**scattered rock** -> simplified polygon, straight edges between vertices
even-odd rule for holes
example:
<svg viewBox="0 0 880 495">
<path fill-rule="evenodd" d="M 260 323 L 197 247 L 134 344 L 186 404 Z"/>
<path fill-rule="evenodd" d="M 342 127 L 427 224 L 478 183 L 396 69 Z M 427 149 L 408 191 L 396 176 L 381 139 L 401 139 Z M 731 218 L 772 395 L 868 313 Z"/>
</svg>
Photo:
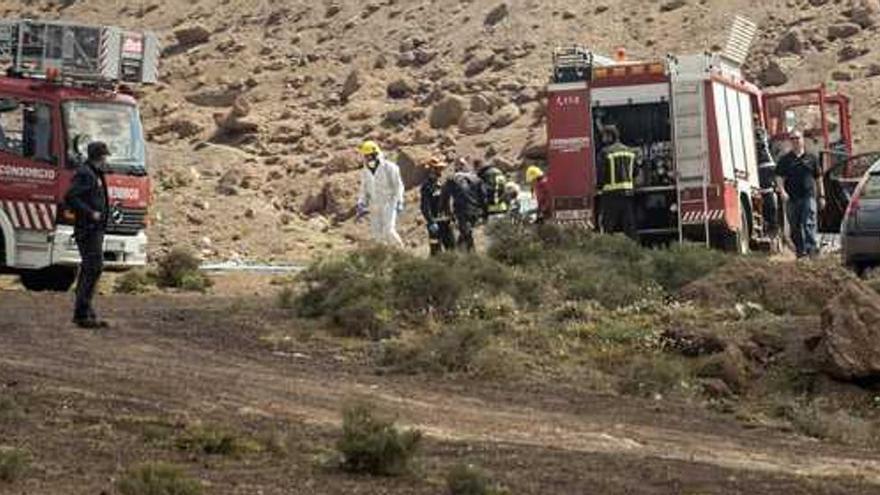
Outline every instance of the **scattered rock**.
<svg viewBox="0 0 880 495">
<path fill-rule="evenodd" d="M 489 11 L 484 19 L 484 25 L 489 27 L 494 26 L 509 17 L 509 11 L 507 3 L 501 3 L 490 11 Z"/>
<path fill-rule="evenodd" d="M 341 7 L 338 3 L 333 3 L 329 5 L 326 7 L 325 18 L 331 18 L 335 16 L 341 11 Z"/>
<path fill-rule="evenodd" d="M 865 29 L 875 26 L 880 20 L 880 0 L 858 0 L 848 14 L 849 19 L 854 23 Z"/>
<path fill-rule="evenodd" d="M 430 126 L 435 129 L 444 129 L 456 124 L 461 120 L 466 108 L 466 102 L 460 97 L 451 95 L 446 97 L 432 107 L 429 119 Z"/>
<path fill-rule="evenodd" d="M 401 176 L 404 186 L 407 190 L 420 186 L 427 176 L 427 171 L 423 165 L 431 156 L 429 152 L 423 148 L 412 147 L 400 149 L 396 158 L 396 162 L 400 169 Z"/>
<path fill-rule="evenodd" d="M 472 57 L 465 67 L 465 75 L 468 77 L 473 77 L 483 72 L 492 65 L 495 59 L 495 54 L 493 51 L 486 49 L 480 49 L 472 54 Z"/>
<path fill-rule="evenodd" d="M 726 345 L 717 335 L 709 332 L 701 332 L 695 329 L 670 329 L 663 332 L 660 337 L 661 341 L 665 347 L 681 354 L 687 357 L 697 357 L 710 355 L 720 353 L 725 349 Z"/>
<path fill-rule="evenodd" d="M 865 73 L 867 77 L 873 77 L 880 76 L 880 64 L 875 63 L 870 65 L 869 65 Z"/>
<path fill-rule="evenodd" d="M 563 12 L 562 17 L 564 20 L 569 20 L 574 19 L 578 16 L 577 15 L 576 13 L 570 10 L 567 10 Z"/>
<path fill-rule="evenodd" d="M 189 94 L 184 97 L 186 101 L 196 106 L 224 108 L 232 106 L 237 98 L 241 95 L 242 91 L 240 89 L 226 88 L 219 88 L 207 89 L 197 92 Z"/>
<path fill-rule="evenodd" d="M 836 297 L 829 302 L 822 314 L 822 335 L 816 349 L 817 354 L 822 362 L 824 371 L 836 378 L 847 380 L 856 380 L 880 377 L 880 296 L 870 288 L 859 282 L 853 281 Z"/>
<path fill-rule="evenodd" d="M 546 141 L 539 142 L 529 141 L 520 152 L 520 156 L 528 160 L 535 160 L 544 161 L 547 157 L 547 145 Z"/>
<path fill-rule="evenodd" d="M 775 61 L 771 61 L 764 70 L 758 76 L 760 81 L 763 86 L 780 86 L 786 84 L 789 79 L 788 75 L 783 70 L 779 64 Z"/>
<path fill-rule="evenodd" d="M 492 123 L 493 127 L 500 128 L 506 127 L 516 121 L 521 116 L 521 112 L 518 106 L 513 103 L 504 106 L 493 115 L 494 119 Z"/>
<path fill-rule="evenodd" d="M 470 103 L 470 111 L 478 113 L 487 113 L 491 111 L 492 105 L 489 99 L 485 95 L 477 94 L 472 97 Z"/>
<path fill-rule="evenodd" d="M 465 112 L 462 116 L 458 124 L 460 132 L 466 135 L 476 135 L 485 133 L 492 126 L 493 119 L 490 115 L 482 113 Z"/>
<path fill-rule="evenodd" d="M 246 119 L 250 112 L 250 105 L 245 98 L 238 98 L 230 111 L 226 113 L 215 113 L 213 117 L 220 133 L 237 135 L 240 134 L 250 134 L 258 132 L 259 126 L 257 123 Z"/>
<path fill-rule="evenodd" d="M 660 6 L 660 12 L 671 12 L 679 9 L 687 5 L 687 0 L 672 0 L 665 3 Z"/>
<path fill-rule="evenodd" d="M 400 127 L 407 126 L 419 120 L 424 117 L 424 111 L 420 109 L 404 108 L 399 108 L 387 111 L 383 119 L 383 125 L 390 127 Z"/>
<path fill-rule="evenodd" d="M 880 125 L 880 120 L 874 117 L 869 117 L 867 120 L 866 124 L 869 126 L 875 126 Z"/>
<path fill-rule="evenodd" d="M 829 26 L 828 31 L 828 36 L 829 40 L 832 40 L 848 38 L 860 32 L 862 27 L 857 24 L 853 23 L 840 23 Z"/>
<path fill-rule="evenodd" d="M 330 183 L 326 182 L 318 192 L 308 196 L 301 206 L 301 212 L 305 215 L 309 216 L 317 214 L 328 216 L 337 214 L 339 210 L 339 205 L 336 198 L 338 193 Z"/>
<path fill-rule="evenodd" d="M 801 55 L 805 49 L 806 41 L 802 31 L 798 29 L 792 29 L 785 34 L 780 40 L 775 50 L 776 55 L 782 56 L 791 54 L 796 55 Z"/>
<path fill-rule="evenodd" d="M 846 44 L 838 53 L 838 60 L 841 62 L 846 62 L 860 57 L 870 52 L 870 50 L 866 48 L 858 47 L 852 44 Z"/>
<path fill-rule="evenodd" d="M 217 188 L 217 192 L 223 195 L 230 196 L 238 194 L 238 190 L 246 174 L 238 167 L 229 169 L 226 173 L 223 174 L 218 182 Z"/>
<path fill-rule="evenodd" d="M 350 98 L 353 95 L 361 88 L 362 84 L 360 73 L 356 68 L 350 72 L 343 84 L 340 96 L 343 103 L 347 102 Z"/>
<path fill-rule="evenodd" d="M 404 99 L 409 97 L 414 93 L 414 89 L 410 81 L 406 79 L 398 79 L 388 84 L 386 91 L 387 96 L 392 99 Z"/>
<path fill-rule="evenodd" d="M 831 77 L 832 80 L 840 82 L 846 82 L 854 80 L 854 75 L 851 71 L 845 70 L 836 70 L 832 72 Z"/>
<path fill-rule="evenodd" d="M 174 30 L 174 36 L 178 44 L 184 47 L 190 47 L 206 43 L 210 41 L 211 33 L 206 27 L 200 24 L 183 26 Z"/>
<path fill-rule="evenodd" d="M 710 356 L 697 371 L 697 375 L 702 378 L 713 378 L 722 380 L 731 390 L 738 393 L 744 391 L 748 385 L 752 374 L 752 367 L 748 360 L 740 348 L 735 345 L 727 345 L 722 353 L 718 353 Z"/>
</svg>

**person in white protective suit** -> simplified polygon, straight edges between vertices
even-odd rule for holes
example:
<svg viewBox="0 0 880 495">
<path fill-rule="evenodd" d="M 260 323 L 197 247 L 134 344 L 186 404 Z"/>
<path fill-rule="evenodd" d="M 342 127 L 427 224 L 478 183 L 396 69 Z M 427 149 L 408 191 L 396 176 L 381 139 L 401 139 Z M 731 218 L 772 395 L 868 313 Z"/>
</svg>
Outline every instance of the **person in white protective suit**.
<svg viewBox="0 0 880 495">
<path fill-rule="evenodd" d="M 364 166 L 362 170 L 360 191 L 357 206 L 358 219 L 369 214 L 370 218 L 371 236 L 377 242 L 398 247 L 403 247 L 403 243 L 396 229 L 397 217 L 403 212 L 404 202 L 404 187 L 398 165 L 386 159 L 377 143 L 367 140 L 358 149 L 364 160 Z"/>
</svg>

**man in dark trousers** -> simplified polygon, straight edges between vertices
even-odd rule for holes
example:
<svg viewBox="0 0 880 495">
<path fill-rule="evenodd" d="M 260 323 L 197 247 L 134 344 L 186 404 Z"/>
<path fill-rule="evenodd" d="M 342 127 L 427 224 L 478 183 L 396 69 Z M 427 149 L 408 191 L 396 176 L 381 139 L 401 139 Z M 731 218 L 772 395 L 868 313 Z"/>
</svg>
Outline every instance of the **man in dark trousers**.
<svg viewBox="0 0 880 495">
<path fill-rule="evenodd" d="M 790 134 L 791 151 L 780 158 L 776 168 L 777 185 L 781 199 L 785 202 L 792 241 L 795 245 L 797 258 L 818 254 L 817 229 L 817 211 L 825 208 L 825 196 L 822 165 L 816 155 L 806 151 L 803 135 L 799 130 Z"/>
<path fill-rule="evenodd" d="M 430 245 L 430 253 L 433 257 L 444 251 L 452 251 L 455 247 L 455 237 L 452 227 L 448 202 L 445 206 L 442 202 L 442 175 L 447 163 L 440 159 L 435 157 L 430 159 L 426 166 L 428 170 L 428 176 L 422 184 L 420 190 L 420 208 L 426 223 Z"/>
<path fill-rule="evenodd" d="M 71 186 L 66 196 L 66 203 L 74 212 L 76 217 L 74 235 L 81 258 L 81 262 L 76 289 L 76 300 L 73 323 L 82 328 L 103 328 L 109 325 L 105 322 L 98 319 L 92 305 L 92 300 L 103 269 L 103 243 L 109 208 L 107 189 L 104 171 L 109 150 L 104 142 L 91 142 L 87 149 L 87 160 L 77 168 Z"/>
<path fill-rule="evenodd" d="M 634 195 L 634 170 L 637 158 L 637 154 L 635 150 L 621 143 L 619 131 L 615 126 L 606 126 L 602 131 L 604 148 L 600 152 L 597 168 L 597 181 L 600 194 L 600 209 L 603 231 L 607 233 L 617 233 L 622 232 L 632 239 L 638 238 L 635 214 Z"/>
<path fill-rule="evenodd" d="M 469 168 L 465 160 L 459 160 L 456 164 L 456 170 L 453 176 L 445 182 L 442 189 L 441 203 L 445 209 L 450 205 L 459 230 L 458 247 L 466 251 L 474 251 L 473 229 L 483 214 L 484 208 L 484 202 L 482 195 L 481 181 Z"/>
</svg>

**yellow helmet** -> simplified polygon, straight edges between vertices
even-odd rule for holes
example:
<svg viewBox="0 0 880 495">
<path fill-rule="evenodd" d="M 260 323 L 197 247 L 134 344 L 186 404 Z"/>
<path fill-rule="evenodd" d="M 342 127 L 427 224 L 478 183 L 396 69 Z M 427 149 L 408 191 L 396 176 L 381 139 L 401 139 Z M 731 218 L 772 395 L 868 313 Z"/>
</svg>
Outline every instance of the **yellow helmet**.
<svg viewBox="0 0 880 495">
<path fill-rule="evenodd" d="M 378 144 L 374 141 L 370 140 L 366 140 L 359 146 L 358 150 L 361 155 L 367 156 L 377 154 L 382 152 Z"/>
<path fill-rule="evenodd" d="M 544 172 L 540 168 L 536 166 L 531 166 L 527 168 L 525 176 L 526 176 L 526 182 L 530 184 L 533 183 L 539 179 L 544 176 Z"/>
</svg>

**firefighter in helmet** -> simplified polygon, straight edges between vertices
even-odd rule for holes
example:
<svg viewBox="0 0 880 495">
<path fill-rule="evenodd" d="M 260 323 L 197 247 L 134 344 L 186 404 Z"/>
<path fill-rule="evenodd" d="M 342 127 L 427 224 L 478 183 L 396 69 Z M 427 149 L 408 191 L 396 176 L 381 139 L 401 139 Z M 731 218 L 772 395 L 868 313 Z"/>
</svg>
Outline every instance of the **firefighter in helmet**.
<svg viewBox="0 0 880 495">
<path fill-rule="evenodd" d="M 420 187 L 420 206 L 421 212 L 426 222 L 430 246 L 430 254 L 434 256 L 444 251 L 452 251 L 455 247 L 455 241 L 449 204 L 444 205 L 442 201 L 443 173 L 446 168 L 446 163 L 441 159 L 434 157 L 425 164 L 429 174 Z"/>
<path fill-rule="evenodd" d="M 597 168 L 597 185 L 600 195 L 600 200 L 599 204 L 602 230 L 607 233 L 623 233 L 633 239 L 637 239 L 634 198 L 634 171 L 638 155 L 635 150 L 621 143 L 619 130 L 616 126 L 611 125 L 602 127 L 603 148 L 600 153 Z"/>
<path fill-rule="evenodd" d="M 537 166 L 533 165 L 527 168 L 525 175 L 526 181 L 530 186 L 532 190 L 533 196 L 537 204 L 537 214 L 536 223 L 542 223 L 550 218 L 551 212 L 551 207 L 549 185 L 542 169 Z"/>
</svg>

